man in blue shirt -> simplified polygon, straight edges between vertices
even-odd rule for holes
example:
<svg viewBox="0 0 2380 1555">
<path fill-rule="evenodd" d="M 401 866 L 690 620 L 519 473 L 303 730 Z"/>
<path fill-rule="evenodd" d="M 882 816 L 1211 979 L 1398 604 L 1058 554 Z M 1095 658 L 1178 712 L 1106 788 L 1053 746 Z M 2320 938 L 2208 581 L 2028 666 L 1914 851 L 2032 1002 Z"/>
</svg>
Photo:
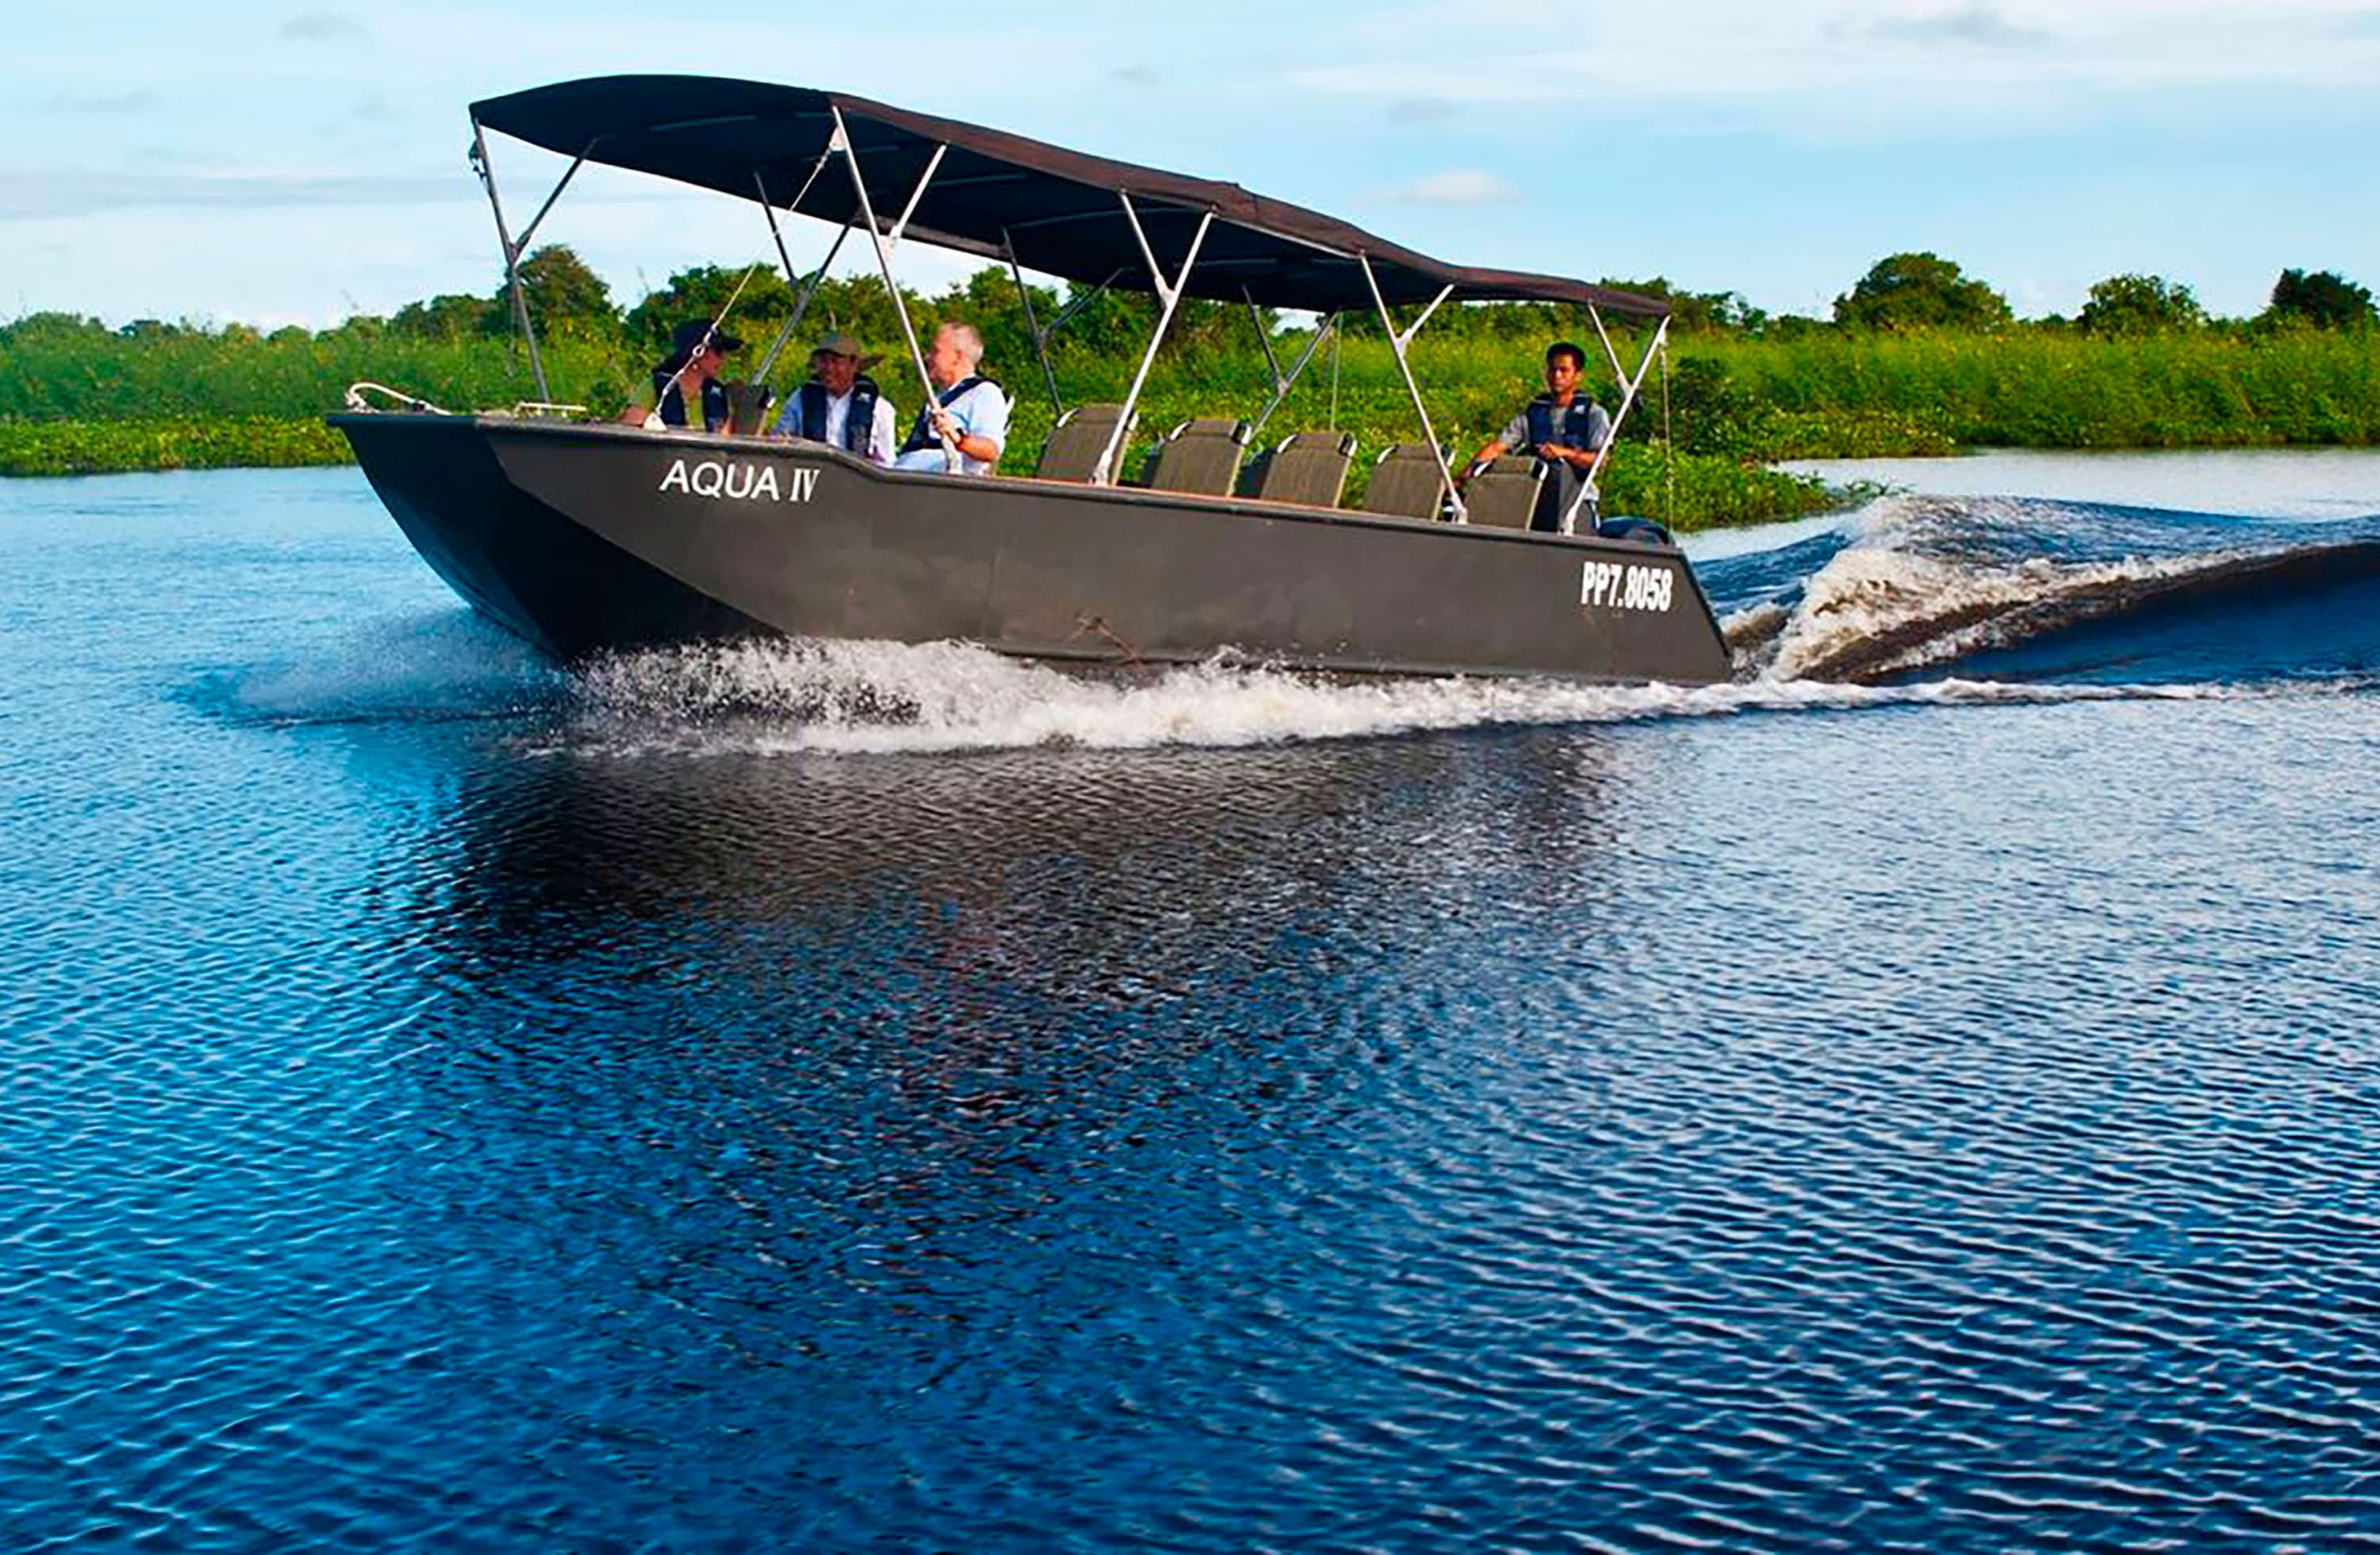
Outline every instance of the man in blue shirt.
<svg viewBox="0 0 2380 1555">
<path fill-rule="evenodd" d="M 979 334 L 967 323 L 953 322 L 941 325 L 927 356 L 928 377 L 938 393 L 920 411 L 894 463 L 895 469 L 944 472 L 950 470 L 943 440 L 946 435 L 954 443 L 959 458 L 958 474 L 992 475 L 1003 452 L 1010 406 L 999 384 L 977 372 L 985 348 Z"/>
</svg>

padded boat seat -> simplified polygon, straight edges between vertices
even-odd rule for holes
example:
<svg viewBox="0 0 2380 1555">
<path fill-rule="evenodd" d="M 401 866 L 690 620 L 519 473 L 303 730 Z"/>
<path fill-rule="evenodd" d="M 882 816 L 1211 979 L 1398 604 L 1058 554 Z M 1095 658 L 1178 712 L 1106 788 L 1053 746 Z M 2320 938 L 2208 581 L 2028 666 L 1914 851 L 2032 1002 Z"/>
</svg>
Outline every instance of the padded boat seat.
<svg viewBox="0 0 2380 1555">
<path fill-rule="evenodd" d="M 1148 468 L 1145 485 L 1151 490 L 1223 496 L 1231 494 L 1245 448 L 1246 423 L 1226 418 L 1206 418 L 1190 420 L 1173 429 L 1159 445 Z"/>
<path fill-rule="evenodd" d="M 1397 443 L 1383 451 L 1376 461 L 1363 504 L 1363 511 L 1376 515 L 1434 519 L 1440 516 L 1444 480 L 1437 451 L 1427 443 Z"/>
<path fill-rule="evenodd" d="M 1257 500 L 1335 508 L 1341 499 L 1356 445 L 1353 434 L 1329 431 L 1297 432 L 1258 454 L 1244 473 L 1239 492 Z"/>
<path fill-rule="evenodd" d="M 1081 482 L 1089 481 L 1116 426 L 1123 407 L 1116 405 L 1083 405 L 1063 412 L 1042 445 L 1035 474 L 1038 479 Z M 1123 440 L 1119 440 L 1119 463 L 1132 431 L 1128 423 Z"/>
<path fill-rule="evenodd" d="M 1531 455 L 1505 455 L 1491 461 L 1465 482 L 1463 494 L 1470 524 L 1527 530 L 1539 503 L 1547 474 L 1544 464 Z"/>
</svg>

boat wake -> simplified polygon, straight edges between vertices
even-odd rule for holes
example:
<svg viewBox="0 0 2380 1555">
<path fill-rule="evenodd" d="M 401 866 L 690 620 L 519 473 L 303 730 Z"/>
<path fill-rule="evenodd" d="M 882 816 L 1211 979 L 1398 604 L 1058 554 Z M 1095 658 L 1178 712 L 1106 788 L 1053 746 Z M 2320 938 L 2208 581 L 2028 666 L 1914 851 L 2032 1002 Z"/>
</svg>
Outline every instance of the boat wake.
<svg viewBox="0 0 2380 1555">
<path fill-rule="evenodd" d="M 1718 686 L 1600 686 L 1524 679 L 1345 679 L 1297 674 L 1220 658 L 1196 666 L 1152 672 L 1087 674 L 1025 663 L 963 644 L 758 642 L 618 655 L 587 668 L 577 682 L 570 716 L 534 745 L 545 752 L 648 753 L 929 752 L 1042 747 L 1100 749 L 1241 746 L 1400 735 L 1445 730 L 1597 723 L 1919 704 L 1961 704 L 2222 695 L 2211 687 L 2023 686 L 1951 678 L 1897 687 L 1769 677 Z"/>
<path fill-rule="evenodd" d="M 561 669 L 461 610 L 361 626 L 325 661 L 209 677 L 196 698 L 226 718 L 280 724 L 499 719 L 532 754 L 911 753 L 1032 748 L 1222 747 L 1505 727 L 1607 723 L 1892 707 L 2318 695 L 2380 686 L 2380 518 L 2266 521 L 2035 501 L 1892 496 L 1833 523 L 1716 538 L 1698 571 L 1725 625 L 1740 673 L 1732 685 L 1603 686 L 1552 680 L 1354 678 L 1290 673 L 1223 655 L 1192 667 L 1084 672 L 1010 660 L 968 644 L 759 640 L 619 653 Z"/>
<path fill-rule="evenodd" d="M 1742 677 L 1877 684 L 1951 672 L 1998 680 L 2150 684 L 2355 679 L 2380 669 L 2380 519 L 2256 520 L 2046 501 L 1894 496 L 1878 500 L 1834 530 L 1776 550 L 1711 561 L 1703 570 Z"/>
</svg>

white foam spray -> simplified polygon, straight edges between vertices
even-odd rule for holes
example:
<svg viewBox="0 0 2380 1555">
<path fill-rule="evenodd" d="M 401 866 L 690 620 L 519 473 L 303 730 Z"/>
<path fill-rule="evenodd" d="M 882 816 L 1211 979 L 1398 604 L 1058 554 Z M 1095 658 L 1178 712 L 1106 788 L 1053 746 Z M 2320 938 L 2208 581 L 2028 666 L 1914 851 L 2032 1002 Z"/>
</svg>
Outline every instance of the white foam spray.
<svg viewBox="0 0 2380 1555">
<path fill-rule="evenodd" d="M 613 755 L 648 754 L 915 753 L 1039 747 L 1239 747 L 1500 726 L 1588 724 L 1896 705 L 2048 702 L 2214 696 L 2204 687 L 2028 686 L 1954 680 L 1890 688 L 1772 678 L 1713 686 L 1598 686 L 1544 678 L 1328 678 L 1245 664 L 1221 656 L 1198 665 L 1137 674 L 1079 674 L 1017 661 L 970 645 L 775 641 L 617 654 L 583 673 L 569 723 L 534 742 L 540 752 Z"/>
</svg>

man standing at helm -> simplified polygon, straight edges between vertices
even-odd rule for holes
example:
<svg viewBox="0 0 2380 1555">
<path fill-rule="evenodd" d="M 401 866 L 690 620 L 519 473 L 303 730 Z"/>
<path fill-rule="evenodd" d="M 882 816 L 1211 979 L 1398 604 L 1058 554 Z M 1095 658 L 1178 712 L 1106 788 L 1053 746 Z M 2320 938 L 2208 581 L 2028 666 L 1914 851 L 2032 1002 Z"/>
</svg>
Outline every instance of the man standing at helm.
<svg viewBox="0 0 2380 1555">
<path fill-rule="evenodd" d="M 856 338 L 837 331 L 820 339 L 811 355 L 813 376 L 791 395 L 771 434 L 825 443 L 853 452 L 879 465 L 891 465 L 894 456 L 897 417 L 893 406 L 864 371 L 879 358 L 867 355 Z"/>
<path fill-rule="evenodd" d="M 893 465 L 899 469 L 941 472 L 948 470 L 944 437 L 954 443 L 959 457 L 958 473 L 992 475 L 1003 452 L 1010 406 L 999 384 L 977 372 L 985 348 L 980 334 L 967 323 L 953 322 L 941 324 L 927 355 L 928 377 L 938 392 L 921 410 Z"/>
</svg>

